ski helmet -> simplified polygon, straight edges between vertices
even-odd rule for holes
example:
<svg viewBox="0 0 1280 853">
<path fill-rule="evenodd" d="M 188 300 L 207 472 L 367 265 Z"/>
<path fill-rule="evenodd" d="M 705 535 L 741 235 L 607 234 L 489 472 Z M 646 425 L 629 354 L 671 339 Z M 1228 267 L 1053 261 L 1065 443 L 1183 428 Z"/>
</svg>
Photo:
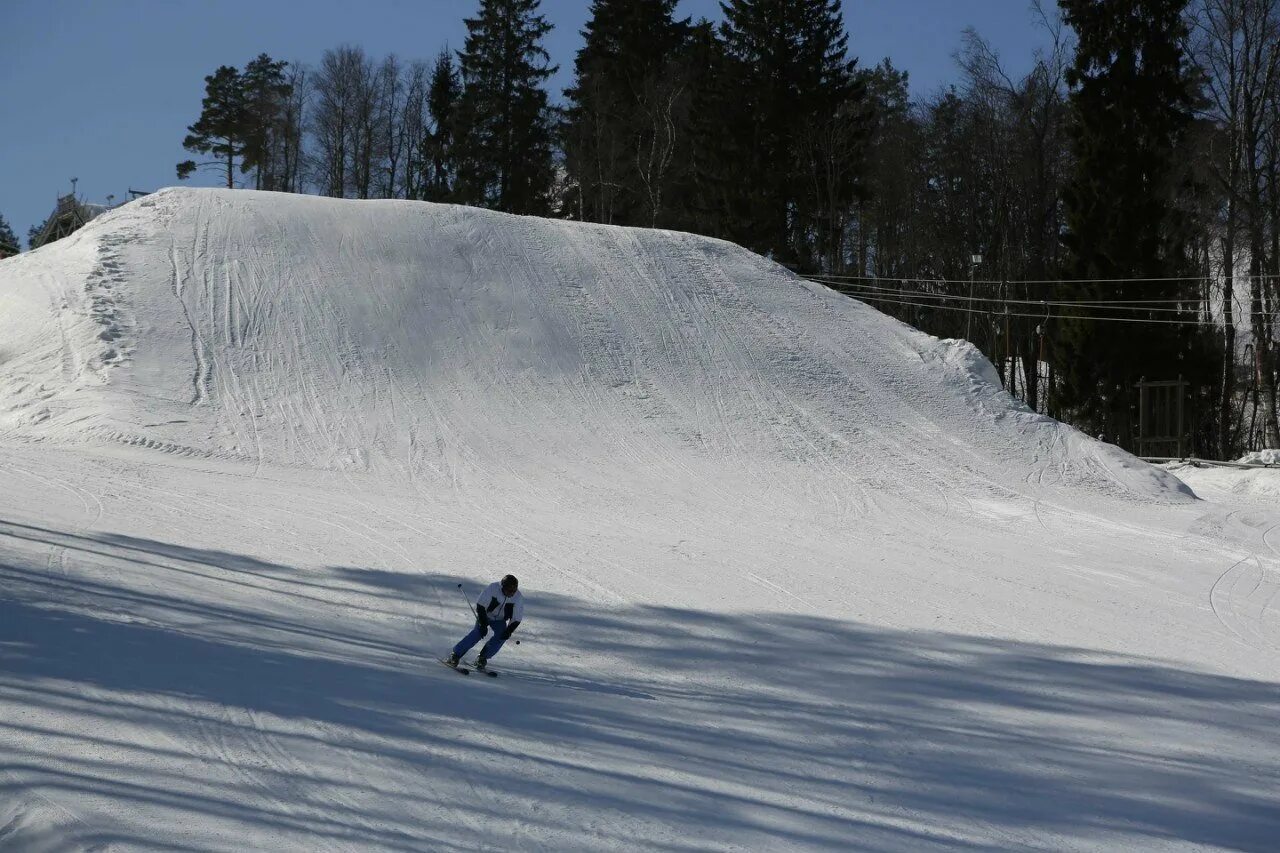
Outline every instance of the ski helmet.
<svg viewBox="0 0 1280 853">
<path fill-rule="evenodd" d="M 501 587 L 505 593 L 508 589 L 513 592 L 518 589 L 518 580 L 514 575 L 508 574 L 501 579 Z"/>
</svg>

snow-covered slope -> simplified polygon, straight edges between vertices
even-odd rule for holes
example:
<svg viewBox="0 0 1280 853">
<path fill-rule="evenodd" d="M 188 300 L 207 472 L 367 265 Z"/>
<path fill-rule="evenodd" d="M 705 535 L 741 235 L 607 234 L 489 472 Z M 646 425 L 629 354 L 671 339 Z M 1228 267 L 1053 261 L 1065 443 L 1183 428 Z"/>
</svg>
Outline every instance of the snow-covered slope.
<svg viewBox="0 0 1280 853">
<path fill-rule="evenodd" d="M 18 259 L 6 269 L 6 287 L 19 301 L 0 329 L 16 355 L 1 366 L 5 425 L 22 435 L 63 439 L 104 438 L 255 462 L 382 471 L 447 483 L 462 447 L 517 473 L 582 472 L 584 458 L 609 459 L 606 487 L 621 466 L 651 471 L 650 459 L 697 457 L 751 478 L 765 468 L 794 466 L 798 474 L 853 462 L 876 463 L 877 476 L 904 481 L 919 477 L 996 494 L 1035 472 L 1070 484 L 1160 500 L 1175 499 L 1179 481 L 1016 406 L 1002 393 L 988 363 L 967 346 L 926 337 L 729 244 L 683 234 L 590 226 L 418 203 L 353 204 L 305 196 L 168 189 L 96 221 L 67 242 Z"/>
<path fill-rule="evenodd" d="M 1280 513 L 1200 502 L 1179 479 L 1016 404 L 969 345 L 933 339 L 727 243 L 687 235 L 528 219 L 457 207 L 207 190 L 166 190 L 109 213 L 68 239 L 0 264 L 0 767 L 0 849 L 183 847 L 198 849 L 921 849 L 959 846 L 1097 849 L 1172 846 L 1262 849 L 1280 830 L 1270 799 L 1279 771 L 1276 595 Z M 509 571 L 520 576 L 530 603 L 523 644 L 502 650 L 507 678 L 475 684 L 431 663 L 468 628 L 461 594 Z"/>
</svg>

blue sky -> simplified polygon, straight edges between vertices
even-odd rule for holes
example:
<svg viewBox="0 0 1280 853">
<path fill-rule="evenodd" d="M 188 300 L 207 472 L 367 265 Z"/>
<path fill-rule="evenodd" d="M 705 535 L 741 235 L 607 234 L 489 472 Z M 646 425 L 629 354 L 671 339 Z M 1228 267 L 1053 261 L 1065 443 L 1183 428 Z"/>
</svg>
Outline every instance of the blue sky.
<svg viewBox="0 0 1280 853">
<path fill-rule="evenodd" d="M 221 64 L 242 65 L 262 51 L 283 60 L 316 64 L 324 50 L 343 44 L 359 45 L 376 58 L 394 52 L 404 59 L 431 59 L 446 42 L 456 50 L 464 40 L 463 18 L 474 13 L 476 0 L 53 0 L 4 0 L 0 21 L 0 209 L 24 243 L 28 227 L 44 218 L 75 175 L 81 196 L 102 203 L 110 193 L 122 201 L 128 188 L 149 190 L 177 183 L 173 165 L 190 156 L 180 147 L 187 128 L 198 117 L 204 77 Z M 853 52 L 865 66 L 890 56 L 896 66 L 910 72 L 914 95 L 926 94 L 955 80 L 954 54 L 964 28 L 971 25 L 993 42 L 1012 71 L 1025 71 L 1036 46 L 1044 42 L 1026 0 L 844 0 L 845 15 Z M 589 0 L 543 0 L 543 12 L 556 25 L 547 46 L 561 70 L 553 82 L 553 96 L 566 85 Z M 681 0 L 679 15 L 720 19 L 719 0 Z M 216 176 L 193 177 L 193 185 L 216 185 Z"/>
</svg>

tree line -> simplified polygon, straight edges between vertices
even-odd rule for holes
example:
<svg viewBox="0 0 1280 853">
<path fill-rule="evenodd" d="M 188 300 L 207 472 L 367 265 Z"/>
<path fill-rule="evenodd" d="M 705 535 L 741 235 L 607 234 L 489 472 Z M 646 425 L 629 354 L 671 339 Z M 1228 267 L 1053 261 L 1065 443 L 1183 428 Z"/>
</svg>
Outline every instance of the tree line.
<svg viewBox="0 0 1280 853">
<path fill-rule="evenodd" d="M 612 224 L 681 229 L 728 239 L 857 296 L 936 335 L 968 338 L 993 360 L 1008 388 L 1033 406 L 1132 449 L 1137 439 L 1136 382 L 1180 377 L 1189 383 L 1188 433 L 1199 453 L 1230 457 L 1251 445 L 1277 446 L 1275 322 L 1280 301 L 1280 0 L 1063 0 L 1036 8 L 1046 39 L 1026 74 L 1012 75 L 980 33 L 968 31 L 956 51 L 960 80 L 943 92 L 912 99 L 906 74 L 889 61 L 864 69 L 849 52 L 840 0 L 725 0 L 720 24 L 676 18 L 676 0 L 593 0 L 569 87 L 554 102 L 546 83 L 555 72 L 543 43 L 551 27 L 534 0 L 480 0 L 462 48 L 422 63 L 371 57 L 354 45 L 328 50 L 314 68 L 259 56 L 241 69 L 225 65 L 206 78 L 204 105 L 183 145 L 202 158 L 178 164 L 179 177 L 212 167 L 232 186 L 345 197 L 422 199 Z"/>
<path fill-rule="evenodd" d="M 3 215 L 0 215 L 0 258 L 1 258 L 19 253 L 20 245 L 18 239 L 12 228 Z"/>
</svg>

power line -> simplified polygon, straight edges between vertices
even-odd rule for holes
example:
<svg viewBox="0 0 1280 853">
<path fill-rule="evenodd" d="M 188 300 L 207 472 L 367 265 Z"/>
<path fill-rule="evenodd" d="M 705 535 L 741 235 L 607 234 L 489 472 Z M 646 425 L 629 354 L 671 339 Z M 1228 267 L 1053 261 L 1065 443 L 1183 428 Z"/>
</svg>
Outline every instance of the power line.
<svg viewBox="0 0 1280 853">
<path fill-rule="evenodd" d="M 1189 304 L 1205 305 L 1207 299 L 1121 300 L 1048 300 L 1008 299 L 1000 297 L 969 297 L 951 294 L 833 282 L 834 287 L 844 291 L 879 293 L 920 298 L 955 300 L 967 302 L 1000 303 L 1057 307 L 1075 306 L 1096 307 L 1108 310 L 1157 311 L 1179 313 L 1197 309 L 1187 308 L 1153 308 L 1146 305 Z M 810 280 L 826 283 L 824 279 L 815 278 Z"/>
<path fill-rule="evenodd" d="M 973 284 L 996 285 L 1061 285 L 1135 283 L 1159 283 L 1194 282 L 1207 283 L 1222 280 L 1223 276 L 1202 275 L 1198 276 L 1164 277 L 1102 278 L 1011 279 L 974 279 Z M 914 282 L 944 284 L 948 283 L 969 284 L 969 279 L 954 279 L 905 276 L 828 275 L 823 276 L 827 278 L 854 281 Z M 1229 278 L 1233 281 L 1244 281 L 1280 279 L 1280 273 L 1267 273 L 1252 276 L 1233 275 Z"/>
<path fill-rule="evenodd" d="M 1042 320 L 1046 319 L 1045 315 L 1014 312 L 1002 312 L 953 306 L 923 303 L 869 295 L 846 294 L 851 298 L 867 301 L 871 301 L 939 310 L 944 310 L 987 315 L 993 317 L 1018 317 Z M 1170 320 L 1100 316 L 1072 315 L 1070 316 L 1059 316 L 1053 319 L 1087 320 L 1092 321 L 1201 326 L 1218 326 L 1212 321 Z"/>
<path fill-rule="evenodd" d="M 909 297 L 913 299 L 923 299 L 980 303 L 988 305 L 1003 304 L 1014 304 L 1052 308 L 1071 308 L 1075 307 L 1106 311 L 1118 311 L 1155 312 L 1183 314 L 1202 310 L 1209 301 L 1205 299 L 1132 300 L 1033 300 L 1007 299 L 999 297 L 967 297 L 962 295 L 831 282 L 816 277 L 809 280 L 831 286 L 839 292 L 853 297 L 891 301 L 888 297 Z M 1271 317 L 1273 312 L 1262 311 L 1258 312 L 1233 312 L 1233 316 L 1240 318 L 1251 317 Z M 1183 304 L 1199 307 L 1176 308 L 1147 307 L 1151 304 Z M 976 313 L 1001 314 L 1005 313 L 993 307 L 984 310 L 978 309 Z M 1088 319 L 1092 318 L 1075 314 L 1065 314 L 1058 317 Z M 1010 313 L 1010 316 L 1042 316 Z M 929 305 L 926 307 L 948 307 L 941 305 Z M 1092 319 L 1109 319 L 1103 316 Z M 1192 322 L 1188 321 L 1163 321 L 1168 322 Z"/>
</svg>

